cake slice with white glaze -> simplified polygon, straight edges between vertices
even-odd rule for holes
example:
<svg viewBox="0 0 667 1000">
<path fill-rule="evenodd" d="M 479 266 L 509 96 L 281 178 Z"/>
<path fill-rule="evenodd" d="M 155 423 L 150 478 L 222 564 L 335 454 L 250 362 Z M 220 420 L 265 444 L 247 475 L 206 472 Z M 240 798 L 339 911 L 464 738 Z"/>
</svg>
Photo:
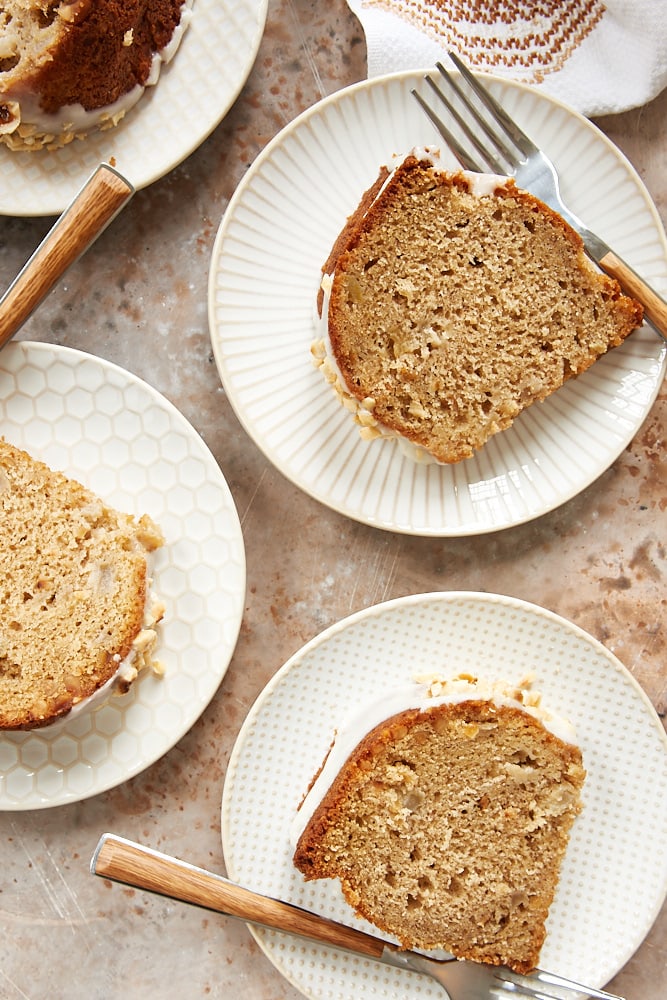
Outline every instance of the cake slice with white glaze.
<svg viewBox="0 0 667 1000">
<path fill-rule="evenodd" d="M 327 759 L 296 814 L 293 829 L 294 863 L 307 879 L 339 878 L 344 896 L 355 911 L 408 948 L 445 950 L 458 957 L 528 971 L 537 965 L 546 930 L 545 923 L 556 889 L 572 823 L 581 809 L 580 792 L 586 776 L 572 726 L 542 709 L 539 696 L 524 687 L 485 683 L 465 674 L 450 681 L 432 679 L 377 698 L 337 734 Z"/>
<path fill-rule="evenodd" d="M 422 151 L 406 156 L 391 172 L 385 167 L 339 236 L 325 265 L 319 304 L 324 329 L 313 344 L 312 355 L 367 439 L 389 437 L 408 444 L 408 453 L 419 460 L 453 463 L 471 456 L 495 434 L 507 428 L 526 407 L 545 398 L 586 369 L 611 348 L 618 346 L 643 321 L 642 305 L 622 294 L 616 281 L 598 271 L 585 254 L 580 237 L 553 210 L 506 178 L 443 171 L 435 154 Z"/>
</svg>

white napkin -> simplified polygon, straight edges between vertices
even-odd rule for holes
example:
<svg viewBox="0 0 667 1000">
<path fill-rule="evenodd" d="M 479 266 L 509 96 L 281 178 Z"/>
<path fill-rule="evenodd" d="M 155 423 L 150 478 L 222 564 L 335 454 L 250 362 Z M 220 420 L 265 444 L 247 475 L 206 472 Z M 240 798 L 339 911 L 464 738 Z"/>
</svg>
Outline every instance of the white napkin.
<svg viewBox="0 0 667 1000">
<path fill-rule="evenodd" d="M 369 77 L 406 69 L 427 69 L 452 49 L 472 68 L 531 84 L 588 116 L 619 112 L 645 104 L 667 86 L 667 1 L 659 0 L 525 0 L 348 0 L 349 6 L 358 17 L 366 34 Z"/>
</svg>

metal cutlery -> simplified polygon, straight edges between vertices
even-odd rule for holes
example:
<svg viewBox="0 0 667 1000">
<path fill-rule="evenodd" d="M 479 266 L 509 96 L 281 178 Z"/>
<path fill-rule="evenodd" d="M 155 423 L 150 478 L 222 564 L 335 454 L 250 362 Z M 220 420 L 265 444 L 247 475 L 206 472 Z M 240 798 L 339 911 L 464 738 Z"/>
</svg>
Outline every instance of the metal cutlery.
<svg viewBox="0 0 667 1000">
<path fill-rule="evenodd" d="M 439 106 L 448 114 L 451 127 L 443 121 L 442 112 L 437 110 L 415 89 L 412 93 L 464 168 L 471 171 L 513 176 L 518 186 L 532 193 L 561 215 L 581 237 L 587 252 L 600 268 L 617 280 L 625 292 L 644 304 L 645 317 L 660 336 L 667 341 L 667 302 L 653 289 L 618 255 L 567 208 L 560 195 L 558 174 L 551 160 L 518 126 L 491 94 L 454 53 L 448 55 L 460 73 L 463 85 L 440 63 L 435 64 L 440 75 L 437 81 L 427 74 L 425 79 L 436 97 Z"/>
<path fill-rule="evenodd" d="M 118 882 L 212 910 L 237 918 L 351 952 L 402 969 L 426 974 L 443 986 L 451 1000 L 485 1000 L 512 995 L 545 1000 L 569 1000 L 586 997 L 602 1000 L 623 1000 L 613 994 L 574 983 L 562 977 L 537 969 L 529 975 L 520 975 L 506 968 L 452 959 L 442 960 L 410 951 L 402 951 L 394 944 L 322 917 L 291 904 L 267 897 L 236 884 L 225 878 L 107 832 L 101 837 L 91 861 L 92 873 Z"/>
</svg>

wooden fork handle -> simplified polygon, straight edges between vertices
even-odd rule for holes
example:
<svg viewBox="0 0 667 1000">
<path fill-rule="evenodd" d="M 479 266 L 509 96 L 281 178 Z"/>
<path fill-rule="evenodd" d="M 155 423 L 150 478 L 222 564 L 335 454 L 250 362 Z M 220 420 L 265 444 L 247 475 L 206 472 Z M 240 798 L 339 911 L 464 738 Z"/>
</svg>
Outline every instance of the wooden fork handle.
<svg viewBox="0 0 667 1000">
<path fill-rule="evenodd" d="M 91 861 L 91 872 L 115 881 L 219 912 L 230 916 L 375 958 L 380 958 L 387 943 L 363 932 L 324 918 L 291 904 L 270 898 L 240 886 L 223 877 L 111 834 L 105 834 L 101 839 Z"/>
<path fill-rule="evenodd" d="M 113 168 L 103 163 L 96 170 L 57 221 L 6 292 L 0 300 L 0 348 L 16 333 L 59 278 L 94 241 L 111 221 L 134 192 L 133 186 Z"/>
<path fill-rule="evenodd" d="M 633 297 L 643 304 L 646 317 L 666 341 L 667 339 L 667 302 L 658 295 L 640 276 L 612 251 L 609 251 L 598 261 L 602 269 L 617 280 L 625 292 Z"/>
</svg>

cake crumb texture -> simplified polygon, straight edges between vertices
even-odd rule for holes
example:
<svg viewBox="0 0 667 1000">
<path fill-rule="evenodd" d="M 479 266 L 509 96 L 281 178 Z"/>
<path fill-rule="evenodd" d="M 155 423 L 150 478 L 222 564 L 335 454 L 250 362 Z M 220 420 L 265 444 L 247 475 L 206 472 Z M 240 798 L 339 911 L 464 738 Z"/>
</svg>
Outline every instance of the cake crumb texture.
<svg viewBox="0 0 667 1000">
<path fill-rule="evenodd" d="M 483 197 L 472 191 L 467 176 L 437 170 L 429 161 L 410 156 L 397 168 L 369 206 L 367 197 L 350 219 L 324 268 L 334 275 L 328 309 L 328 331 L 333 355 L 349 392 L 368 408 L 377 422 L 422 447 L 443 464 L 471 457 L 494 434 L 507 428 L 527 406 L 546 397 L 625 339 L 642 321 L 642 306 L 621 293 L 618 282 L 600 273 L 585 255 L 580 238 L 555 212 L 508 180 Z"/>
<path fill-rule="evenodd" d="M 147 600 L 149 588 L 147 553 L 163 544 L 161 532 L 146 514 L 137 519 L 114 510 L 80 484 L 35 459 L 0 438 L 0 729 L 22 729 L 43 726 L 68 713 L 74 705 L 91 695 L 114 675 L 129 656 L 133 673 L 150 662 L 156 636 L 153 626 L 163 610 Z"/>
<path fill-rule="evenodd" d="M 554 896 L 572 822 L 581 809 L 580 792 L 585 776 L 579 748 L 550 734 L 537 719 L 518 708 L 481 701 L 466 701 L 400 713 L 369 733 L 350 756 L 316 810 L 297 843 L 293 862 L 307 879 L 339 878 L 345 898 L 357 913 L 408 948 L 444 949 L 457 957 L 528 971 L 536 966 L 546 933 L 545 922 Z"/>
</svg>

